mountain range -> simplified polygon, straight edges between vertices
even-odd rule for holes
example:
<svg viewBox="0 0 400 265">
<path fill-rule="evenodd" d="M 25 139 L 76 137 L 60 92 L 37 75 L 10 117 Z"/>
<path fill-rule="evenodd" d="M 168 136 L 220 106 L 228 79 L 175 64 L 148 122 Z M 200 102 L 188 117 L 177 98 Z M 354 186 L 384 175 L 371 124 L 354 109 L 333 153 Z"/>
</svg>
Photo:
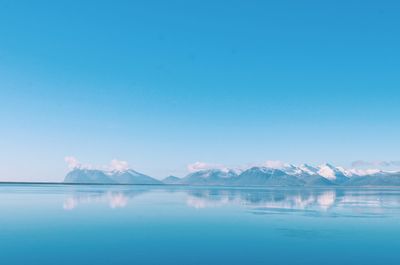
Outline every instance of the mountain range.
<svg viewBox="0 0 400 265">
<path fill-rule="evenodd" d="M 147 184 L 200 185 L 235 186 L 400 186 L 400 172 L 378 171 L 380 170 L 366 171 L 349 170 L 326 163 L 316 167 L 305 164 L 299 166 L 291 165 L 286 165 L 279 168 L 275 168 L 259 166 L 252 167 L 244 170 L 222 169 L 209 169 L 196 171 L 189 174 L 182 178 L 171 176 L 167 177 L 161 181 L 131 169 L 110 171 L 94 169 L 75 168 L 66 175 L 64 183 L 110 184 Z"/>
</svg>

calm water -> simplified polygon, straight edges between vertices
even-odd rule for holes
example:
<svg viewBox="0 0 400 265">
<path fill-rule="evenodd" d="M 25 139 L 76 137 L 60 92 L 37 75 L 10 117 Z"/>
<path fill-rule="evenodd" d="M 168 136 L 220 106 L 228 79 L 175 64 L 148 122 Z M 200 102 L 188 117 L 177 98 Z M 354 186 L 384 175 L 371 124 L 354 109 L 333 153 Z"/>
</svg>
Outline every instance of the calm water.
<svg viewBox="0 0 400 265">
<path fill-rule="evenodd" d="M 200 264 L 208 265 L 221 264 L 400 264 L 400 189 L 308 189 L 270 188 L 266 189 L 250 188 L 222 188 L 142 186 L 77 186 L 43 185 L 0 185 L 0 264 L 10 265 L 15 264 L 86 264 L 90 265 L 111 264 Z"/>
</svg>

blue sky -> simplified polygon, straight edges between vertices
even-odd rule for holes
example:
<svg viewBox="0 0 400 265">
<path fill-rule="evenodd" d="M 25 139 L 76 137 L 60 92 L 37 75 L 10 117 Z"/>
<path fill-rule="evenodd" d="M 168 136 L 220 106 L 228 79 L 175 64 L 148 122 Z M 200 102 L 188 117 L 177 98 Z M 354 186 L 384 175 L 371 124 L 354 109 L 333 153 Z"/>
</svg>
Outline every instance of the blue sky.
<svg viewBox="0 0 400 265">
<path fill-rule="evenodd" d="M 400 3 L 396 1 L 155 1 L 0 1 L 0 161 L 0 180 L 61 180 L 67 171 L 64 156 L 74 156 L 86 163 L 102 165 L 113 159 L 126 160 L 135 169 L 159 178 L 171 174 L 184 175 L 188 164 L 198 161 L 235 166 L 271 160 L 318 164 L 326 161 L 345 166 L 356 160 L 375 161 L 398 161 L 400 146 Z"/>
</svg>

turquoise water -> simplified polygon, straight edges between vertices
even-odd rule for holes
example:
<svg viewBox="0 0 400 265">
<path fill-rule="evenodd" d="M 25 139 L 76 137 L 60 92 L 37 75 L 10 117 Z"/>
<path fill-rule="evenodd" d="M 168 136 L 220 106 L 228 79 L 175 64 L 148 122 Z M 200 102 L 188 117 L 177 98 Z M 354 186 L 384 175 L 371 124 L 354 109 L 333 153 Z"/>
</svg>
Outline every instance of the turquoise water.
<svg viewBox="0 0 400 265">
<path fill-rule="evenodd" d="M 369 189 L 352 188 L 342 189 L 242 188 L 215 188 L 160 186 L 119 186 L 17 185 L 5 184 L 0 186 L 0 264 L 72 264 L 76 265 L 127 264 L 308 264 L 400 264 L 400 189 L 389 188 Z"/>
</svg>

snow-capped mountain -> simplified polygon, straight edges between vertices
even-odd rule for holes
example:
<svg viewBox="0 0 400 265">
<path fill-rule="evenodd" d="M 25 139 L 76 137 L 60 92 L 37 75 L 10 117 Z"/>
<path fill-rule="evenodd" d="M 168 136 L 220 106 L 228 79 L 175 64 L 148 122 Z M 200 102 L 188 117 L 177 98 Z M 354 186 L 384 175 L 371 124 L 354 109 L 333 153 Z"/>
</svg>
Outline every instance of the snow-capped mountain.
<svg viewBox="0 0 400 265">
<path fill-rule="evenodd" d="M 131 169 L 127 169 L 129 170 L 117 171 L 113 171 L 109 172 L 109 174 L 110 178 L 114 180 L 116 183 L 123 184 L 162 184 L 162 182 L 151 177 L 143 174 Z"/>
<path fill-rule="evenodd" d="M 117 170 L 106 170 L 75 168 L 66 175 L 64 182 L 69 183 L 123 184 L 171 184 L 194 185 L 215 185 L 238 186 L 338 186 L 400 186 L 400 172 L 387 172 L 380 170 L 367 170 L 347 169 L 340 167 L 336 167 L 330 164 L 326 163 L 319 166 L 314 166 L 303 164 L 298 166 L 289 164 L 284 164 L 279 167 L 254 166 L 244 170 L 228 169 L 206 169 L 193 172 L 182 178 L 170 176 L 161 181 L 131 169 Z"/>
<path fill-rule="evenodd" d="M 203 170 L 192 173 L 181 179 L 177 178 L 173 180 L 174 184 L 199 185 L 218 185 L 241 186 L 321 186 L 354 185 L 375 185 L 386 186 L 400 185 L 400 173 L 390 172 L 386 172 L 378 170 L 362 170 L 346 169 L 342 167 L 336 167 L 328 163 L 326 163 L 315 167 L 307 164 L 302 164 L 298 166 L 290 164 L 283 164 L 278 167 L 255 166 L 242 171 L 214 169 Z M 169 180 L 164 181 L 167 185 Z"/>
<path fill-rule="evenodd" d="M 348 174 L 343 168 L 335 167 L 328 163 L 326 163 L 317 167 L 318 169 L 317 174 L 331 181 L 336 184 L 341 184 L 345 182 L 349 179 Z"/>
<path fill-rule="evenodd" d="M 301 186 L 305 184 L 293 174 L 286 173 L 284 170 L 277 169 L 264 167 L 253 167 L 241 173 L 233 183 L 235 185 L 261 186 L 265 185 L 278 186 Z M 293 168 L 288 169 L 290 173 L 295 173 L 292 172 Z"/>
<path fill-rule="evenodd" d="M 236 171 L 234 170 L 211 169 L 206 169 L 208 170 L 202 170 L 188 174 L 187 176 L 181 179 L 181 184 L 198 185 L 227 185 L 231 183 L 238 175 Z"/>
<path fill-rule="evenodd" d="M 80 183 L 103 184 L 162 184 L 162 182 L 151 177 L 140 173 L 135 171 L 131 169 L 125 170 L 120 170 L 106 171 L 94 169 L 87 169 L 75 168 L 66 175 L 64 182 L 67 183 Z"/>
</svg>

